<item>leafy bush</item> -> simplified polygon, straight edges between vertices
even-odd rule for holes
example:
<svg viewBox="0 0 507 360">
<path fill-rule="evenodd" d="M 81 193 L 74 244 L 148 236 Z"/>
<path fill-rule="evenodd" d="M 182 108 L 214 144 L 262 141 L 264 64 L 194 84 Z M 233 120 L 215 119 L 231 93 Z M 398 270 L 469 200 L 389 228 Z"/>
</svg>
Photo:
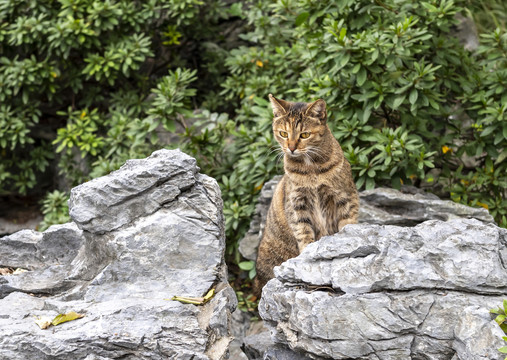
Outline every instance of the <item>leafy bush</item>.
<svg viewBox="0 0 507 360">
<path fill-rule="evenodd" d="M 275 145 L 269 131 L 271 115 L 266 99 L 268 92 L 292 101 L 308 101 L 323 97 L 328 104 L 329 124 L 351 163 L 358 189 L 370 189 L 381 184 L 399 188 L 402 184 L 427 185 L 437 191 L 443 186 L 446 195 L 461 203 L 488 208 L 500 225 L 507 226 L 505 191 L 507 180 L 506 146 L 507 142 L 506 113 L 507 99 L 505 95 L 507 35 L 500 30 L 482 35 L 480 49 L 472 52 L 464 49 L 452 32 L 458 22 L 455 17 L 458 12 L 465 13 L 466 1 L 436 0 L 417 2 L 402 0 L 378 2 L 351 0 L 310 2 L 302 0 L 283 0 L 275 2 L 258 1 L 244 12 L 251 31 L 242 36 L 250 44 L 232 50 L 226 61 L 230 74 L 225 81 L 222 94 L 230 101 L 239 101 L 235 120 L 234 145 L 220 149 L 229 153 L 233 170 L 226 178 L 235 185 L 226 188 L 225 212 L 237 220 L 228 233 L 230 238 L 237 238 L 249 221 L 253 208 L 249 206 L 263 183 L 281 170 L 269 152 Z"/>
<path fill-rule="evenodd" d="M 25 194 L 36 185 L 37 174 L 46 171 L 55 151 L 51 145 L 55 144 L 62 173 L 72 185 L 114 169 L 127 158 L 144 156 L 154 149 L 157 141 L 154 130 L 160 125 L 172 132 L 179 117 L 189 115 L 194 108 L 193 99 L 197 93 L 188 85 L 193 82 L 202 87 L 195 74 L 202 69 L 194 66 L 196 57 L 206 56 L 208 52 L 203 44 L 215 37 L 219 30 L 216 22 L 225 12 L 219 1 L 205 2 L 197 0 L 151 0 L 144 2 L 107 0 L 13 1 L 1 0 L 0 5 L 0 120 L 1 176 L 0 193 Z M 207 77 L 206 83 L 212 85 L 220 79 Z"/>
<path fill-rule="evenodd" d="M 224 66 L 214 61 L 212 70 L 200 58 L 213 60 L 224 44 L 218 23 L 229 16 L 223 4 L 218 0 L 204 2 L 199 0 L 151 0 L 147 1 L 107 0 L 12 1 L 0 0 L 0 195 L 36 193 L 41 191 L 37 185 L 41 174 L 51 171 L 49 165 L 56 159 L 65 189 L 118 168 L 126 159 L 144 157 L 159 147 L 157 133 L 163 129 L 173 131 L 182 118 L 191 115 L 197 99 L 206 99 L 207 93 L 202 91 L 196 99 L 196 89 L 210 86 L 209 93 L 220 84 Z M 51 193 L 44 202 L 45 226 L 61 219 L 53 197 L 61 193 Z M 198 78 L 197 72 L 205 74 Z"/>
<path fill-rule="evenodd" d="M 55 191 L 48 193 L 42 203 L 42 212 L 45 216 L 43 221 L 40 225 L 40 231 L 44 231 L 51 225 L 56 224 L 60 224 L 65 223 L 70 221 L 68 203 L 69 197 L 66 193 L 56 190 Z"/>
<path fill-rule="evenodd" d="M 505 15 L 500 1 L 482 6 L 469 0 L 385 1 L 355 0 L 324 1 L 286 0 L 237 3 L 228 6 L 219 0 L 205 2 L 197 0 L 151 0 L 144 2 L 120 0 L 68 0 L 31 2 L 0 0 L 0 194 L 27 193 L 36 186 L 39 175 L 47 171 L 51 162 L 57 162 L 67 188 L 117 168 L 128 158 L 144 157 L 162 145 L 157 135 L 160 130 L 179 132 L 181 144 L 171 143 L 196 157 L 204 172 L 218 179 L 223 193 L 229 256 L 237 264 L 241 263 L 236 244 L 248 227 L 259 190 L 273 175 L 282 172 L 281 160 L 275 155 L 278 147 L 271 134 L 271 111 L 267 99 L 268 92 L 289 100 L 309 101 L 321 97 L 328 103 L 329 124 L 350 160 L 359 189 L 383 185 L 399 187 L 403 184 L 423 185 L 464 204 L 487 207 L 501 226 L 507 226 L 507 203 L 505 197 L 507 166 L 506 83 L 507 79 Z M 500 26 L 496 31 L 483 30 L 480 47 L 475 51 L 465 50 L 452 33 L 457 23 L 456 13 L 468 13 Z M 50 193 L 44 203 L 47 219 L 45 226 L 61 218 L 63 193 Z M 199 121 L 191 125 L 183 121 L 197 108 L 202 109 Z M 234 35 L 239 20 L 246 29 L 239 39 Z"/>
</svg>

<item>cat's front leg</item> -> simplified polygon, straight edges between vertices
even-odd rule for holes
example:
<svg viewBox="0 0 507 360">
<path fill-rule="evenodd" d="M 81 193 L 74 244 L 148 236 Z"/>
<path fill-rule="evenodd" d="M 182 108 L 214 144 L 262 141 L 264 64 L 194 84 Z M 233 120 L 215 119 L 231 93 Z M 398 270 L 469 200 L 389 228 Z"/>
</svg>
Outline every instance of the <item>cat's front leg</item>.
<svg viewBox="0 0 507 360">
<path fill-rule="evenodd" d="M 294 190 L 289 197 L 285 210 L 288 215 L 289 225 L 297 241 L 298 249 L 300 254 L 306 246 L 316 240 L 316 231 L 312 217 L 312 209 L 314 209 L 315 203 L 315 197 L 309 189 L 299 188 Z"/>
</svg>

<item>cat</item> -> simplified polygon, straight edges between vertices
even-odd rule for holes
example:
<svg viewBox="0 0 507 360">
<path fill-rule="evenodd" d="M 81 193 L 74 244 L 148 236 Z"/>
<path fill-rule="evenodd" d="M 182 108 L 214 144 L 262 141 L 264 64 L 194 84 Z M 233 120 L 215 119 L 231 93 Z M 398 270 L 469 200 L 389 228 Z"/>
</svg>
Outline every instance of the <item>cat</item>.
<svg viewBox="0 0 507 360">
<path fill-rule="evenodd" d="M 318 240 L 323 236 L 334 234 L 348 224 L 357 223 L 359 200 L 357 190 L 352 177 L 350 164 L 345 158 L 338 142 L 332 134 L 327 124 L 326 102 L 320 99 L 311 103 L 291 102 L 278 99 L 270 94 L 269 99 L 273 109 L 273 133 L 283 152 L 285 173 L 275 190 L 269 210 L 262 239 L 259 246 L 256 267 L 257 274 L 253 286 L 255 295 L 259 296 L 263 287 L 267 281 L 274 277 L 273 268 L 287 260 L 300 254 L 307 245 Z"/>
</svg>

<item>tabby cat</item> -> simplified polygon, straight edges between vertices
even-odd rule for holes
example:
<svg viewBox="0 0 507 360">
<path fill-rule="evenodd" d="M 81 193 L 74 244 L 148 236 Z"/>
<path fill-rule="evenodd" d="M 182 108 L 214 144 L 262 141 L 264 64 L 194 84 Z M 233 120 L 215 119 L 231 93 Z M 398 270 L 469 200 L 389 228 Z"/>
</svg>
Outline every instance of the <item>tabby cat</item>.
<svg viewBox="0 0 507 360">
<path fill-rule="evenodd" d="M 280 145 L 284 155 L 284 166 L 285 174 L 276 188 L 269 210 L 262 240 L 259 246 L 256 268 L 257 276 L 254 282 L 254 292 L 259 296 L 263 286 L 273 277 L 273 268 L 285 261 L 300 254 L 307 245 L 326 235 L 334 234 L 346 225 L 357 222 L 359 203 L 357 190 L 351 174 L 350 164 L 344 157 L 342 149 L 327 125 L 326 103 L 320 99 L 311 103 L 296 103 L 277 99 L 270 94 L 269 98 L 272 105 L 274 117 L 272 126 L 275 138 Z"/>
</svg>

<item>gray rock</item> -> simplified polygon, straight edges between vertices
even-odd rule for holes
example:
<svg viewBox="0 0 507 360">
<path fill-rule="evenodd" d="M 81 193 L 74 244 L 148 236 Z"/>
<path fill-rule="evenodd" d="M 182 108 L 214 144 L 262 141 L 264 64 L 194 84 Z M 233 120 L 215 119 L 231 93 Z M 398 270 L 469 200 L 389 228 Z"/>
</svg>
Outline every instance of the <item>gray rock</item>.
<svg viewBox="0 0 507 360">
<path fill-rule="evenodd" d="M 265 183 L 259 195 L 255 211 L 249 229 L 243 238 L 239 241 L 239 251 L 245 259 L 256 261 L 257 256 L 257 249 L 263 234 L 268 211 L 275 188 L 283 176 L 279 175 Z"/>
<path fill-rule="evenodd" d="M 490 223 L 494 222 L 493 218 L 485 208 L 474 208 L 446 200 L 440 200 L 437 196 L 423 192 L 412 187 L 403 187 L 402 191 L 386 188 L 377 188 L 359 193 L 360 201 L 359 222 L 372 224 L 387 225 L 414 226 L 428 220 L 448 220 L 456 218 L 473 218 Z M 251 222 L 249 230 L 239 243 L 239 250 L 243 257 L 250 260 L 256 260 L 258 246 L 262 237 L 268 210 L 276 186 L 282 177 L 276 176 L 266 183 L 260 193 L 255 213 Z"/>
<path fill-rule="evenodd" d="M 284 346 L 278 344 L 268 348 L 264 354 L 263 360 L 309 360 L 311 359 L 302 353 L 295 352 Z M 313 357 L 313 359 L 320 359 L 317 357 Z"/>
<path fill-rule="evenodd" d="M 249 359 L 262 360 L 264 355 L 269 347 L 273 346 L 274 344 L 271 338 L 269 329 L 265 328 L 263 321 L 256 321 L 251 323 L 247 331 L 243 340 L 243 346 L 245 353 Z"/>
<path fill-rule="evenodd" d="M 294 350 L 325 358 L 342 359 L 357 358 L 380 359 L 450 359 L 456 354 L 459 359 L 501 359 L 501 354 L 495 350 L 503 345 L 502 333 L 487 311 L 500 306 L 507 293 L 507 271 L 504 265 L 507 260 L 507 230 L 472 219 L 456 219 L 446 222 L 428 221 L 413 228 L 372 225 L 349 225 L 341 232 L 309 245 L 301 255 L 275 268 L 275 278 L 265 286 L 259 308 L 261 316 L 274 333 L 273 340 Z"/>
<path fill-rule="evenodd" d="M 476 25 L 474 21 L 471 17 L 466 17 L 459 13 L 454 16 L 458 23 L 455 27 L 451 32 L 451 35 L 457 38 L 466 50 L 475 51 L 479 46 L 479 34 Z"/>
<path fill-rule="evenodd" d="M 470 306 L 463 309 L 458 319 L 457 325 L 454 332 L 455 338 L 453 345 L 462 360 L 482 360 L 499 358 L 503 359 L 504 355 L 501 356 L 497 351 L 501 346 L 505 346 L 505 342 L 501 338 L 505 335 L 495 321 L 491 321 L 491 315 L 482 303 L 480 306 Z M 501 304 L 497 304 L 493 307 L 497 307 Z"/>
<path fill-rule="evenodd" d="M 413 226 L 428 220 L 449 220 L 459 218 L 474 218 L 489 223 L 493 223 L 494 219 L 486 209 L 469 207 L 449 200 L 441 200 L 434 195 L 427 193 L 415 192 L 407 193 L 388 188 L 377 188 L 372 190 L 362 191 L 360 194 L 360 205 L 359 222 L 372 224 L 387 225 Z M 404 187 L 403 190 L 411 191 L 411 187 Z"/>
<path fill-rule="evenodd" d="M 505 245 L 507 230 L 475 220 L 456 220 L 444 222 L 434 220 L 428 221 L 413 228 L 392 226 L 364 225 L 352 225 L 339 233 L 309 245 L 309 249 L 296 258 L 291 259 L 275 269 L 275 276 L 285 282 L 305 283 L 322 286 L 330 286 L 336 291 L 354 294 L 386 290 L 403 291 L 424 288 L 432 288 L 469 291 L 484 294 L 507 294 L 507 271 L 504 266 L 507 261 L 507 249 Z"/>
<path fill-rule="evenodd" d="M 251 314 L 246 312 L 241 311 L 240 309 L 236 309 L 236 311 L 232 314 L 230 330 L 231 334 L 234 338 L 230 345 L 230 359 L 245 360 L 249 359 L 242 349 L 244 343 L 244 339 L 247 333 L 251 323 Z"/>
<path fill-rule="evenodd" d="M 69 212 L 72 219 L 80 228 L 95 233 L 102 233 L 116 229 L 142 216 L 154 213 L 164 205 L 173 201 L 182 192 L 193 187 L 196 182 L 196 176 L 199 170 L 194 159 L 179 151 L 173 151 L 171 157 L 165 156 L 165 151 L 155 151 L 148 159 L 134 160 L 129 160 L 118 170 L 106 176 L 95 179 L 80 185 L 72 189 L 69 204 Z"/>
<path fill-rule="evenodd" d="M 17 275 L 0 276 L 0 358 L 13 359 L 192 359 L 225 359 L 231 339 L 229 331 L 230 315 L 236 305 L 236 296 L 227 281 L 227 269 L 224 261 L 225 239 L 220 190 L 213 179 L 199 173 L 194 160 L 179 151 L 162 150 L 143 160 L 130 161 L 119 170 L 107 176 L 89 182 L 73 189 L 70 210 L 73 223 L 52 227 L 42 234 L 26 230 L 0 239 L 0 266 L 25 268 L 31 271 Z M 34 316 L 55 316 L 70 311 L 86 314 L 83 318 L 41 331 L 34 321 Z M 211 288 L 216 288 L 216 294 L 206 305 L 198 306 L 169 300 L 173 295 L 201 297 Z"/>
</svg>

